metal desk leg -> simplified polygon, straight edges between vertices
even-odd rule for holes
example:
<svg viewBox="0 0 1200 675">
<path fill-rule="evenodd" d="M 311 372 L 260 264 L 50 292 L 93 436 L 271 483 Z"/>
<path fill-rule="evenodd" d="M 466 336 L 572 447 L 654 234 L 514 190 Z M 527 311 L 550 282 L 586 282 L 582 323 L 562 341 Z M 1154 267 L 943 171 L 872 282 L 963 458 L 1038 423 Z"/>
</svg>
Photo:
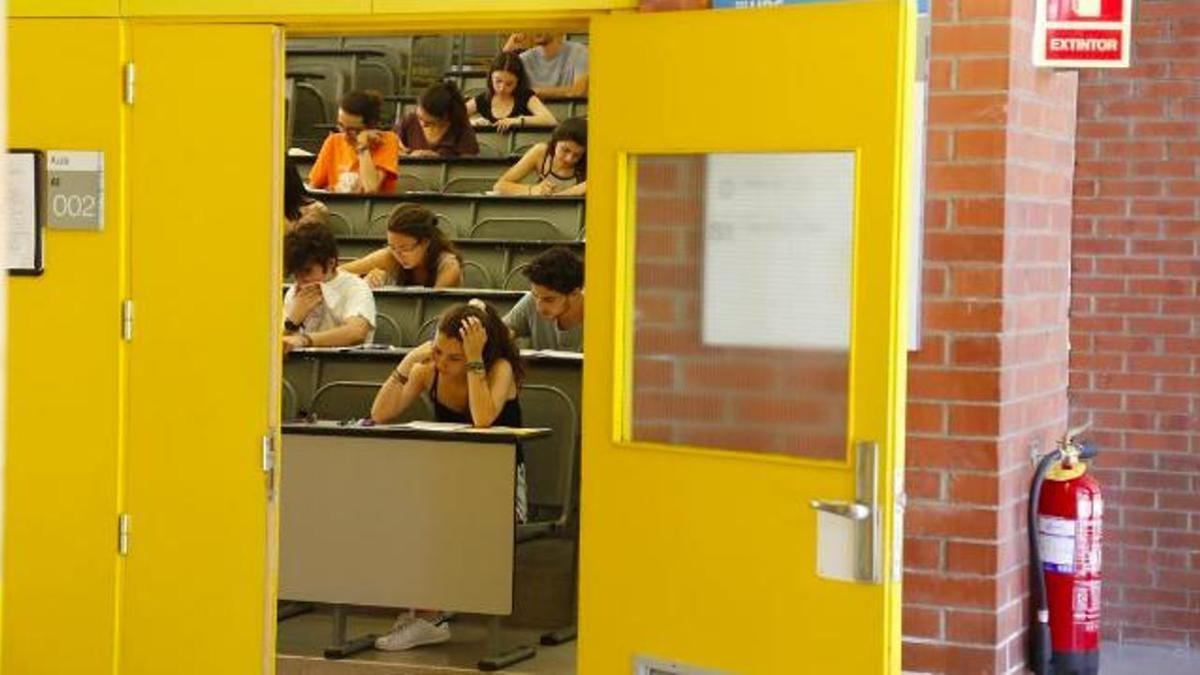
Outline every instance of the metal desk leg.
<svg viewBox="0 0 1200 675">
<path fill-rule="evenodd" d="M 494 616 L 489 620 L 488 633 L 488 656 L 480 660 L 477 665 L 480 671 L 490 672 L 500 670 L 532 658 L 536 655 L 536 649 L 530 646 L 520 645 L 503 652 L 501 620 L 500 616 Z"/>
<path fill-rule="evenodd" d="M 324 650 L 324 658 L 333 660 L 345 658 L 354 654 L 373 648 L 375 640 L 378 636 L 370 634 L 347 641 L 346 635 L 348 610 L 347 605 L 333 605 L 332 645 Z"/>
<path fill-rule="evenodd" d="M 555 646 L 574 641 L 577 637 L 577 623 L 542 634 L 539 641 L 542 646 Z M 578 604 L 579 538 L 577 532 L 573 538 L 572 557 L 572 575 L 571 573 L 573 598 L 572 615 L 577 612 Z"/>
<path fill-rule="evenodd" d="M 279 604 L 277 612 L 277 621 L 283 621 L 312 611 L 315 607 L 313 603 L 306 602 L 284 601 Z"/>
</svg>

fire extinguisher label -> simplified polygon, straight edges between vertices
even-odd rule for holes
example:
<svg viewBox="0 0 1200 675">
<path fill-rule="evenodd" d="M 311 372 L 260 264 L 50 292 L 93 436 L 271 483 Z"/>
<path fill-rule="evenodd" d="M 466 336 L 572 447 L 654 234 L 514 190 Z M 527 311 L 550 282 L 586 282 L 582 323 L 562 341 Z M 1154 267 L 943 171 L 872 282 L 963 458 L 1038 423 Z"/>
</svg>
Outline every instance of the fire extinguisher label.
<svg viewBox="0 0 1200 675">
<path fill-rule="evenodd" d="M 1101 583 L 1099 579 L 1087 581 L 1080 581 L 1075 584 L 1073 592 L 1072 620 L 1083 632 L 1098 632 L 1101 606 Z"/>
<path fill-rule="evenodd" d="M 1044 570 L 1062 573 L 1073 573 L 1076 557 L 1076 529 L 1075 520 L 1051 516 L 1039 516 L 1038 523 L 1039 535 L 1038 539 Z"/>
</svg>

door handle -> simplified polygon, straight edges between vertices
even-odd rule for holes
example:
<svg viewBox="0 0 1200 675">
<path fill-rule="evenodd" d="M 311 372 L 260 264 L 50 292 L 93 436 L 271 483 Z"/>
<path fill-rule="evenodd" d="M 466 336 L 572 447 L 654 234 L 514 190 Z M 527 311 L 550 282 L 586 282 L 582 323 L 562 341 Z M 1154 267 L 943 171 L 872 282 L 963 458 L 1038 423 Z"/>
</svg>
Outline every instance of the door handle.
<svg viewBox="0 0 1200 675">
<path fill-rule="evenodd" d="M 811 505 L 813 509 L 834 515 L 844 517 L 854 521 L 859 521 L 867 519 L 871 513 L 871 508 L 863 504 L 838 501 L 812 500 Z"/>
<path fill-rule="evenodd" d="M 856 492 L 854 502 L 815 499 L 810 502 L 811 507 L 818 511 L 850 519 L 854 524 L 855 581 L 877 584 L 882 582 L 882 519 L 879 507 L 879 445 L 873 441 L 856 442 L 855 451 Z"/>
</svg>

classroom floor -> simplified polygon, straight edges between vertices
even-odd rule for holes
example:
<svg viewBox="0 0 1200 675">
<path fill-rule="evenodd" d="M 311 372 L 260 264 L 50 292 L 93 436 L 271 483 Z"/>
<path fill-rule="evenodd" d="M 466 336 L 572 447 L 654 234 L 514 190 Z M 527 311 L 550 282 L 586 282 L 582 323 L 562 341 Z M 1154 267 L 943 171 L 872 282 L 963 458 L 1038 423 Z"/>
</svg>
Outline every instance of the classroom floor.
<svg viewBox="0 0 1200 675">
<path fill-rule="evenodd" d="M 286 620 L 280 627 L 279 654 L 277 661 L 277 675 L 416 675 L 477 672 L 476 663 L 485 653 L 487 644 L 487 625 L 478 617 L 459 618 L 452 625 L 452 638 L 447 643 L 400 652 L 365 651 L 346 659 L 333 661 L 324 659 L 321 652 L 329 640 L 330 617 L 322 613 L 311 613 Z M 509 628 L 504 631 L 505 645 L 536 645 L 537 656 L 502 671 L 514 675 L 572 675 L 575 671 L 575 642 L 553 647 L 537 645 L 539 636 L 544 631 L 531 628 Z M 354 615 L 349 622 L 349 635 L 355 636 L 370 632 L 381 633 L 387 630 L 394 616 L 376 613 L 369 615 Z"/>
<path fill-rule="evenodd" d="M 277 675 L 414 675 L 477 672 L 476 664 L 487 650 L 487 629 L 484 617 L 465 615 L 457 617 L 452 624 L 452 637 L 449 642 L 402 652 L 365 651 L 343 660 L 329 661 L 321 655 L 331 640 L 332 620 L 326 608 L 279 622 L 277 647 Z M 572 675 L 575 671 L 575 642 L 550 648 L 538 644 L 541 634 L 573 623 L 573 595 L 571 568 L 572 544 L 563 540 L 533 541 L 518 548 L 516 560 L 513 615 L 506 620 L 503 638 L 505 646 L 531 645 L 537 648 L 536 657 L 500 672 L 515 675 Z M 349 617 L 347 635 L 351 638 L 365 634 L 386 632 L 395 618 L 396 611 L 363 607 Z"/>
</svg>

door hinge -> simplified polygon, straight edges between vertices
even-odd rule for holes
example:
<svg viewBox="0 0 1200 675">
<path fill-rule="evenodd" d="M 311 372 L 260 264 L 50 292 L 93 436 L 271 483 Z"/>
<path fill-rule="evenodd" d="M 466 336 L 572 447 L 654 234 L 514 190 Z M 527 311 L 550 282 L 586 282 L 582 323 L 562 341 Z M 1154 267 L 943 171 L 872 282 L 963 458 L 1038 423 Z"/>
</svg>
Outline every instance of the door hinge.
<svg viewBox="0 0 1200 675">
<path fill-rule="evenodd" d="M 123 556 L 128 555 L 130 546 L 131 524 L 131 516 L 126 513 L 121 513 L 118 517 L 117 546 L 118 553 Z"/>
<path fill-rule="evenodd" d="M 276 457 L 275 442 L 274 444 L 275 433 L 274 429 L 269 429 L 262 439 L 261 452 L 261 468 L 266 477 L 266 489 L 268 502 L 273 501 L 274 497 Z"/>
<path fill-rule="evenodd" d="M 125 299 L 122 303 L 121 313 L 122 333 L 122 337 L 125 342 L 131 342 L 133 337 L 134 303 L 132 299 Z"/>
<path fill-rule="evenodd" d="M 136 74 L 134 62 L 127 62 L 124 66 L 123 77 L 124 99 L 125 104 L 133 106 L 135 93 L 135 76 Z"/>
<path fill-rule="evenodd" d="M 262 454 L 261 461 L 262 471 L 266 473 L 272 472 L 275 467 L 275 459 L 274 436 L 272 431 L 262 437 Z"/>
</svg>

